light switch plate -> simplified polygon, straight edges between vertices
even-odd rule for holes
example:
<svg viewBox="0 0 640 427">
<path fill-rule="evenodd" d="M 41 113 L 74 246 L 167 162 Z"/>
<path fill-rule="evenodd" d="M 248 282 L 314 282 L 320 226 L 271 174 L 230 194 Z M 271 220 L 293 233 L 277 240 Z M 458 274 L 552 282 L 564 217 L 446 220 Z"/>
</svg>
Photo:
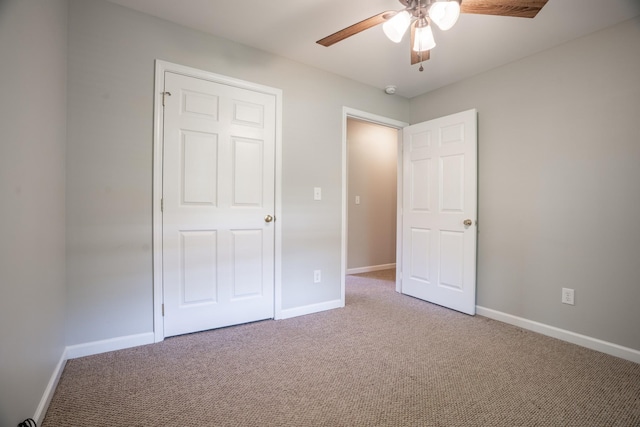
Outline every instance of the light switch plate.
<svg viewBox="0 0 640 427">
<path fill-rule="evenodd" d="M 314 187 L 314 200 L 321 200 L 322 198 L 322 192 L 320 187 Z"/>
</svg>

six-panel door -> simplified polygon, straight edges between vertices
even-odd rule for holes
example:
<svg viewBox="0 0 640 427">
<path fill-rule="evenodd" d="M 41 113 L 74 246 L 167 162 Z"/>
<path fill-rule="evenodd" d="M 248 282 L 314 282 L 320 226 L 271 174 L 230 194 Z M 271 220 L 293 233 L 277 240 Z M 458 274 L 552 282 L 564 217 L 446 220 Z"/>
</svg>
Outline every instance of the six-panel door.
<svg viewBox="0 0 640 427">
<path fill-rule="evenodd" d="M 274 214 L 275 134 L 275 96 L 192 77 L 165 72 L 165 91 L 172 94 L 165 98 L 163 162 L 163 261 L 164 335 L 169 336 L 270 318 L 274 318 L 274 222 L 265 222 L 265 216 Z"/>
<path fill-rule="evenodd" d="M 402 293 L 470 314 L 475 314 L 476 236 L 477 194 L 477 159 L 476 110 L 471 110 L 407 127 L 403 131 L 403 210 Z"/>
</svg>

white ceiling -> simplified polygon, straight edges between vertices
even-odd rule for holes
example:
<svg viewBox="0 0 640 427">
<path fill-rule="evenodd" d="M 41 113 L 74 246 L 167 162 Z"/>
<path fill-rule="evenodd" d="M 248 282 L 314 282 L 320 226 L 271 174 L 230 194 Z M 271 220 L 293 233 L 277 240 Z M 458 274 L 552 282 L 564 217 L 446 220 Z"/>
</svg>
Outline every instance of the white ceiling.
<svg viewBox="0 0 640 427">
<path fill-rule="evenodd" d="M 396 85 L 398 95 L 410 98 L 563 43 L 640 15 L 640 0 L 550 0 L 535 19 L 473 15 L 463 15 L 451 30 L 443 32 L 433 28 L 437 46 L 431 52 L 431 60 L 424 62 L 424 72 L 418 72 L 418 65 L 411 66 L 407 34 L 400 44 L 393 43 L 385 37 L 380 26 L 367 30 L 330 47 L 319 46 L 316 41 L 340 29 L 386 10 L 398 10 L 403 7 L 398 0 L 126 0 L 108 0 L 115 3 L 158 17 L 344 76 L 381 89 L 388 85 Z"/>
</svg>

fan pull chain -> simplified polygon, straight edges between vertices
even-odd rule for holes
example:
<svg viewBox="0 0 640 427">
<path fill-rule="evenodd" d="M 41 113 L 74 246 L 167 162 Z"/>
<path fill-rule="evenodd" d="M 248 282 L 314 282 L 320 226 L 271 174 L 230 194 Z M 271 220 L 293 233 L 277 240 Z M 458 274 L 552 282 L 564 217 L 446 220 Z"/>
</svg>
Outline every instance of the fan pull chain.
<svg viewBox="0 0 640 427">
<path fill-rule="evenodd" d="M 423 62 L 423 55 L 422 44 L 422 40 L 420 37 L 418 40 L 419 47 L 418 56 L 420 63 L 419 71 L 422 72 L 424 71 Z"/>
</svg>

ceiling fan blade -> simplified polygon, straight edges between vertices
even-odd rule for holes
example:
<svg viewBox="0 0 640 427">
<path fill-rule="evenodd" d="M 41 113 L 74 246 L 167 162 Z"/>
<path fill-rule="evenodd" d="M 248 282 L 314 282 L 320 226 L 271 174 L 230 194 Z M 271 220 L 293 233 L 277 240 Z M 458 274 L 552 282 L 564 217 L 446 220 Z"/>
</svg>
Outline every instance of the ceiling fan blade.
<svg viewBox="0 0 640 427">
<path fill-rule="evenodd" d="M 316 43 L 327 47 L 365 30 L 378 25 L 395 15 L 398 12 L 392 11 L 385 11 L 345 28 L 317 41 Z"/>
<path fill-rule="evenodd" d="M 534 18 L 547 2 L 549 0 L 462 0 L 461 7 L 461 13 L 480 14 L 502 16 L 517 17 Z"/>
<path fill-rule="evenodd" d="M 413 48 L 415 37 L 415 31 L 416 21 L 411 26 L 410 48 L 411 54 L 411 65 L 425 61 L 430 59 L 430 51 L 426 50 L 419 52 L 413 50 Z"/>
</svg>

